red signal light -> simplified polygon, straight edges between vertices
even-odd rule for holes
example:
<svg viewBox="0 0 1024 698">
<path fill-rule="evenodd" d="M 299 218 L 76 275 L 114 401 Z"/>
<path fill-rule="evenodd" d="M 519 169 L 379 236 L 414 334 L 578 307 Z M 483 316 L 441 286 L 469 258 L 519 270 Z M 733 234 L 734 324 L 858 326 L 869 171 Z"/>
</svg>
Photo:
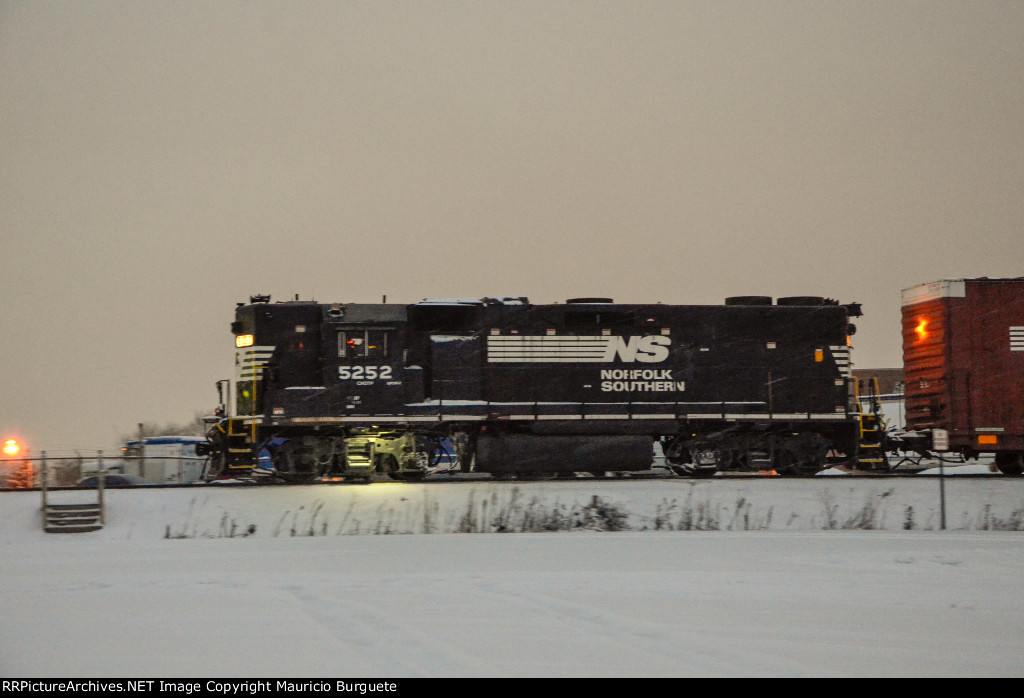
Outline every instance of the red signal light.
<svg viewBox="0 0 1024 698">
<path fill-rule="evenodd" d="M 3 455 L 7 457 L 14 457 L 18 455 L 21 450 L 21 447 L 19 443 L 16 439 L 6 439 L 3 445 Z"/>
</svg>

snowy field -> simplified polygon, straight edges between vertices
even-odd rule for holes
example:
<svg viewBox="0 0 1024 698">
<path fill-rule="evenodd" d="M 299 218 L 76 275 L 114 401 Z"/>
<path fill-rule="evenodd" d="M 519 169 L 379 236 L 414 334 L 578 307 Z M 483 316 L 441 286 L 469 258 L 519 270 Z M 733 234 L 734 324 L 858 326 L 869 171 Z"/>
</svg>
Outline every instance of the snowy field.
<svg viewBox="0 0 1024 698">
<path fill-rule="evenodd" d="M 936 478 L 862 478 L 686 480 L 578 480 L 569 482 L 438 484 L 375 483 L 359 486 L 145 488 L 107 491 L 107 527 L 95 533 L 54 535 L 41 532 L 38 492 L 0 492 L 0 677 L 264 677 L 945 676 L 1021 676 L 1024 647 L 1024 525 L 1024 480 L 998 477 L 946 479 L 947 531 L 939 531 L 939 484 Z M 87 491 L 51 492 L 57 503 L 82 501 Z"/>
</svg>

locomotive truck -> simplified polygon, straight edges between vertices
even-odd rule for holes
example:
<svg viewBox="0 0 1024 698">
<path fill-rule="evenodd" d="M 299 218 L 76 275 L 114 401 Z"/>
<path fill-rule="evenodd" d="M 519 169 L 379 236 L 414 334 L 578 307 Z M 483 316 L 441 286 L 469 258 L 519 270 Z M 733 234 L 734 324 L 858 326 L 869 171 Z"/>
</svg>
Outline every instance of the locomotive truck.
<svg viewBox="0 0 1024 698">
<path fill-rule="evenodd" d="M 429 299 L 413 304 L 324 303 L 296 300 L 272 303 L 269 296 L 253 296 L 235 310 L 236 373 L 233 388 L 209 434 L 210 478 L 245 472 L 262 462 L 280 479 L 300 482 L 328 476 L 365 480 L 378 471 L 401 480 L 422 477 L 442 443 L 453 444 L 460 467 L 502 478 L 649 470 L 654 443 L 660 443 L 670 469 L 681 475 L 706 476 L 722 470 L 773 470 L 780 473 L 813 473 L 832 463 L 874 468 L 879 445 L 859 407 L 850 361 L 851 317 L 860 316 L 860 306 L 819 297 L 736 296 L 719 305 L 617 304 L 607 298 L 578 298 L 555 304 L 531 304 L 527 298 Z"/>
</svg>

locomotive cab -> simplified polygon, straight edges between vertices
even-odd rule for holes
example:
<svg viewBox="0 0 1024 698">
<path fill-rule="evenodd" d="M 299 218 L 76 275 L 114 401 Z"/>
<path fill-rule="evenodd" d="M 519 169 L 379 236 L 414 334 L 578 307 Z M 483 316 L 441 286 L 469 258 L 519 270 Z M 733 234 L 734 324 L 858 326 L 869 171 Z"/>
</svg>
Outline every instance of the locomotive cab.
<svg viewBox="0 0 1024 698">
<path fill-rule="evenodd" d="M 321 362 L 324 391 L 315 404 L 329 405 L 333 413 L 342 416 L 385 414 L 397 414 L 405 402 L 406 310 L 404 306 L 380 304 L 368 305 L 333 305 L 324 307 L 322 333 L 324 344 Z M 289 405 L 292 417 L 317 417 L 307 406 L 294 401 Z"/>
</svg>

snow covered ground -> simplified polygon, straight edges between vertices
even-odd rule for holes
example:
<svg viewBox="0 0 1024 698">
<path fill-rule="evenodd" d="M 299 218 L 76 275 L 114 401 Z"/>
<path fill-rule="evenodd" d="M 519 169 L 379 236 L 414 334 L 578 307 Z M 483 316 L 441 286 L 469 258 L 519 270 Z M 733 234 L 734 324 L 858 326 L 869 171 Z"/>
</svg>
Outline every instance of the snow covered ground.
<svg viewBox="0 0 1024 698">
<path fill-rule="evenodd" d="M 939 484 L 936 478 L 862 478 L 686 480 L 579 480 L 570 482 L 441 484 L 375 483 L 359 486 L 145 488 L 107 491 L 107 527 L 95 533 L 54 535 L 41 532 L 38 492 L 0 492 L 0 677 L 158 677 L 765 676 L 1021 676 L 1024 647 L 1024 525 L 1024 480 L 998 477 L 946 479 L 947 531 L 939 531 Z M 81 501 L 89 492 L 52 492 L 55 502 Z M 496 533 L 540 529 L 564 529 L 553 532 Z"/>
</svg>

